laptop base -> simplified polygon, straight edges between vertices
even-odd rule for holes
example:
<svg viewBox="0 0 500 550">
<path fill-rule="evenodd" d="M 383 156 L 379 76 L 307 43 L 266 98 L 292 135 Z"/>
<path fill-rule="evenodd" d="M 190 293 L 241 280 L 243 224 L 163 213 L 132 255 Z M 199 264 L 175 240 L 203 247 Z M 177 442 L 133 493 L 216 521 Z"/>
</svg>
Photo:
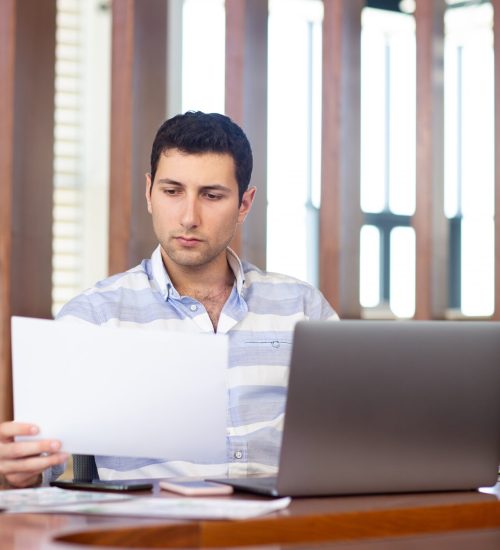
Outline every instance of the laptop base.
<svg viewBox="0 0 500 550">
<path fill-rule="evenodd" d="M 270 477 L 228 478 L 220 479 L 222 478 L 206 479 L 206 481 L 214 482 L 229 485 L 236 491 L 244 492 L 263 495 L 274 497 L 288 496 L 279 494 L 277 488 L 277 477 L 272 476 Z"/>
</svg>

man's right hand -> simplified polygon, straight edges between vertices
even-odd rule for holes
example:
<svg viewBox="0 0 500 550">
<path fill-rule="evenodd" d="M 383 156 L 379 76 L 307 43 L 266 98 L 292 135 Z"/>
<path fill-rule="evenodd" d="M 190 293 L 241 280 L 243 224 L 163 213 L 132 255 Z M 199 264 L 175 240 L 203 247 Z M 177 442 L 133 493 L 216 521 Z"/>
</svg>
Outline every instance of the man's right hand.
<svg viewBox="0 0 500 550">
<path fill-rule="evenodd" d="M 0 474 L 11 487 L 21 488 L 35 485 L 40 482 L 42 472 L 53 466 L 64 463 L 69 455 L 59 452 L 62 444 L 56 440 L 32 440 L 15 441 L 15 436 L 36 436 L 39 431 L 38 427 L 32 424 L 13 422 L 2 422 L 0 426 Z"/>
</svg>

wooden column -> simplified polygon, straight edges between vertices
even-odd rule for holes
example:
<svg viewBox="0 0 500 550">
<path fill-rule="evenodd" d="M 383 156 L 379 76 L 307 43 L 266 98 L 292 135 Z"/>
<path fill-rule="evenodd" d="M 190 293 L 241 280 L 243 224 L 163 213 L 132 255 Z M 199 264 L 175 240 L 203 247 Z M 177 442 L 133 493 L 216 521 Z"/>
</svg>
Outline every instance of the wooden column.
<svg viewBox="0 0 500 550">
<path fill-rule="evenodd" d="M 12 416 L 10 337 L 10 316 L 15 315 L 51 317 L 53 144 L 56 0 L 1 0 L 0 5 L 0 422 Z"/>
<path fill-rule="evenodd" d="M 417 133 L 416 170 L 416 212 L 413 219 L 416 236 L 416 319 L 439 319 L 444 317 L 448 301 L 448 227 L 443 208 L 444 202 L 444 106 L 443 83 L 444 18 L 445 0 L 419 0 L 416 4 L 415 16 L 416 20 L 417 94 L 417 114 L 416 129 Z"/>
<path fill-rule="evenodd" d="M 360 49 L 362 0 L 324 0 L 323 43 L 323 91 L 322 184 L 320 218 L 320 240 L 319 257 L 320 289 L 342 318 L 360 318 L 359 287 L 359 244 L 362 219 L 360 204 Z"/>
<path fill-rule="evenodd" d="M 494 98 L 495 108 L 495 128 L 494 132 L 495 136 L 495 236 L 495 308 L 493 318 L 500 321 L 500 0 L 492 0 L 492 4 L 494 9 L 494 20 L 493 24 L 494 38 L 494 70 L 495 94 Z"/>
<path fill-rule="evenodd" d="M 242 127 L 251 142 L 254 158 L 254 166 L 251 184 L 257 187 L 256 197 L 251 213 L 237 234 L 231 246 L 245 259 L 262 268 L 266 268 L 267 204 L 267 88 L 268 28 L 268 0 L 226 0 L 226 59 L 225 108 L 226 114 Z"/>
<path fill-rule="evenodd" d="M 165 0 L 113 0 L 112 5 L 112 70 L 111 103 L 109 262 L 109 273 L 121 272 L 137 264 L 141 259 L 149 257 L 156 244 L 150 217 L 147 212 L 144 195 L 145 187 L 144 174 L 149 171 L 149 161 L 154 135 L 166 116 L 166 38 L 167 8 Z"/>
</svg>

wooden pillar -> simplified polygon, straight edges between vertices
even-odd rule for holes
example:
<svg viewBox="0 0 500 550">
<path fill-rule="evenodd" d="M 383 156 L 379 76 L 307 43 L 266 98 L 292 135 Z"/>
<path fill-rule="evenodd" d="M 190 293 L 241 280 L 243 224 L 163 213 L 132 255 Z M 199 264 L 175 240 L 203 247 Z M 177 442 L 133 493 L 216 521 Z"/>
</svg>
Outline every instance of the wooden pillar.
<svg viewBox="0 0 500 550">
<path fill-rule="evenodd" d="M 51 317 L 53 148 L 56 0 L 1 0 L 0 5 L 0 396 L 0 422 L 12 417 L 10 340 L 10 319 L 12 315 Z"/>
<path fill-rule="evenodd" d="M 416 4 L 415 18 L 416 22 L 417 92 L 417 115 L 416 130 L 417 134 L 416 169 L 416 210 L 413 220 L 416 236 L 416 319 L 437 319 L 444 318 L 448 300 L 448 227 L 444 212 L 444 95 L 443 91 L 444 69 L 444 18 L 445 0 L 419 0 Z"/>
<path fill-rule="evenodd" d="M 320 289 L 342 318 L 360 318 L 359 287 L 359 244 L 362 219 L 360 204 L 360 59 L 361 13 L 364 4 L 363 0 L 324 0 L 323 43 L 322 185 L 320 217 L 320 238 L 319 257 Z"/>
<path fill-rule="evenodd" d="M 493 29 L 494 33 L 494 69 L 495 73 L 494 77 L 495 87 L 494 98 L 495 108 L 495 128 L 494 130 L 495 140 L 495 241 L 495 308 L 493 318 L 500 321 L 500 0 L 492 0 L 494 15 Z"/>
<path fill-rule="evenodd" d="M 166 41 L 167 7 L 165 0 L 113 0 L 112 5 L 112 73 L 111 98 L 110 183 L 109 272 L 114 273 L 123 271 L 137 264 L 141 259 L 149 257 L 156 244 L 150 217 L 147 212 L 144 195 L 145 187 L 144 174 L 149 171 L 149 161 L 154 135 L 166 116 Z"/>
<path fill-rule="evenodd" d="M 245 259 L 262 268 L 266 268 L 267 206 L 267 108 L 268 0 L 226 0 L 226 65 L 225 88 L 225 113 L 242 127 L 251 142 L 254 158 L 254 166 L 251 184 L 257 187 L 256 197 L 251 213 L 235 237 L 231 246 Z"/>
</svg>

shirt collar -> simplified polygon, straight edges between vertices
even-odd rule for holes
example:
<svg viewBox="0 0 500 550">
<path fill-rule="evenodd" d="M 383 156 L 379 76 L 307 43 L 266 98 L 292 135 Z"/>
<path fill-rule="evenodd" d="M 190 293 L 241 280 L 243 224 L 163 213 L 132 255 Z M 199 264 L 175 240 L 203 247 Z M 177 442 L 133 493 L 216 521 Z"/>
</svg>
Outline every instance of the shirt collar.
<svg viewBox="0 0 500 550">
<path fill-rule="evenodd" d="M 154 250 L 151 258 L 152 272 L 153 278 L 164 298 L 166 301 L 171 293 L 178 295 L 165 267 L 162 258 L 160 245 Z M 235 276 L 236 282 L 236 290 L 240 296 L 245 280 L 244 270 L 241 262 L 236 253 L 231 249 L 227 247 L 227 257 L 228 263 Z"/>
</svg>

